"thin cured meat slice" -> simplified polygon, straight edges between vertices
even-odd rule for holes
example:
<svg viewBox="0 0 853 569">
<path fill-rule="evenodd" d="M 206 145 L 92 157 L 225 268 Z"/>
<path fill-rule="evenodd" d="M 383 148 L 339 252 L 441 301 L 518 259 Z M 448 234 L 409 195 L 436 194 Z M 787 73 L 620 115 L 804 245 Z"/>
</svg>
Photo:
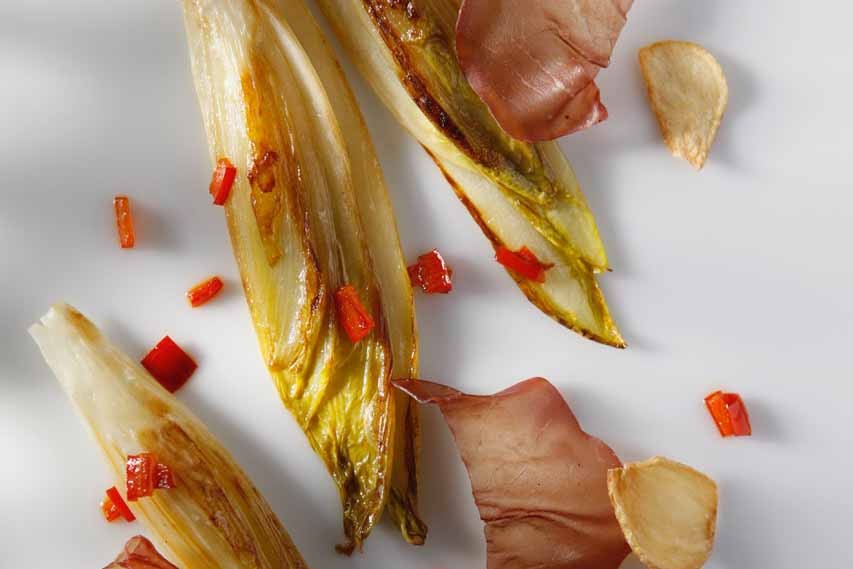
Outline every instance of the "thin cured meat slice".
<svg viewBox="0 0 853 569">
<path fill-rule="evenodd" d="M 607 470 L 621 466 L 619 459 L 607 445 L 583 431 L 568 405 L 556 388 L 545 379 L 533 377 L 493 396 L 467 395 L 447 386 L 425 381 L 401 380 L 394 384 L 420 402 L 438 404 L 453 434 L 469 475 L 475 500 L 485 527 L 489 569 L 617 569 L 630 551 L 615 516 L 607 491 Z"/>
<path fill-rule="evenodd" d="M 160 554 L 149 540 L 142 536 L 134 536 L 125 545 L 123 550 L 113 562 L 103 569 L 179 569 L 168 561 Z"/>
<path fill-rule="evenodd" d="M 502 128 L 515 138 L 530 141 L 550 140 L 588 127 L 607 118 L 607 113 L 594 80 L 599 70 L 609 65 L 611 53 L 625 22 L 633 0 L 534 0 L 522 2 L 515 0 L 463 0 L 456 26 L 456 48 L 459 62 L 471 86 L 487 105 Z"/>
</svg>

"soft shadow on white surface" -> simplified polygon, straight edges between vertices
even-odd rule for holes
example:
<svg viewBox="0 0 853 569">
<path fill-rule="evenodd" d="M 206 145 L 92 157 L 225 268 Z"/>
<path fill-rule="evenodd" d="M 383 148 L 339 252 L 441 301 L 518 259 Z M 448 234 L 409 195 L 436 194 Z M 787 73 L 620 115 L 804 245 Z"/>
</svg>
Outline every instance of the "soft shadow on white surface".
<svg viewBox="0 0 853 569">
<path fill-rule="evenodd" d="M 738 61 L 737 56 L 724 49 L 714 49 L 713 54 L 723 68 L 729 88 L 729 99 L 724 119 L 720 126 L 712 149 L 714 160 L 732 170 L 737 171 L 746 167 L 744 157 L 738 154 L 735 137 L 737 121 L 753 106 L 757 104 L 760 96 L 758 85 L 754 77 L 744 65 Z"/>
<path fill-rule="evenodd" d="M 135 231 L 139 243 L 137 247 L 142 250 L 153 250 L 167 253 L 179 249 L 179 243 L 172 224 L 159 210 L 156 205 L 146 200 L 137 199 L 133 201 L 132 212 L 134 217 Z"/>
<path fill-rule="evenodd" d="M 749 399 L 748 411 L 753 432 L 752 438 L 763 443 L 778 444 L 783 444 L 787 441 L 791 441 L 791 434 L 788 430 L 784 417 L 780 416 L 776 410 L 759 396 L 754 396 Z"/>
<path fill-rule="evenodd" d="M 766 556 L 756 537 L 765 533 L 761 518 L 757 515 L 753 505 L 755 501 L 760 499 L 775 500 L 774 496 L 767 494 L 766 489 L 743 480 L 724 480 L 717 480 L 720 497 L 717 531 L 717 545 L 712 558 L 720 563 L 722 567 L 763 567 Z"/>
<path fill-rule="evenodd" d="M 431 405 L 421 409 L 423 436 L 423 456 L 424 472 L 429 472 L 429 476 L 422 479 L 422 499 L 424 515 L 431 528 L 430 532 L 447 555 L 463 558 L 474 558 L 484 555 L 485 547 L 482 525 L 479 520 L 471 522 L 478 517 L 467 474 L 451 434 L 440 412 Z M 463 517 L 452 512 L 465 512 L 469 515 Z"/>
</svg>

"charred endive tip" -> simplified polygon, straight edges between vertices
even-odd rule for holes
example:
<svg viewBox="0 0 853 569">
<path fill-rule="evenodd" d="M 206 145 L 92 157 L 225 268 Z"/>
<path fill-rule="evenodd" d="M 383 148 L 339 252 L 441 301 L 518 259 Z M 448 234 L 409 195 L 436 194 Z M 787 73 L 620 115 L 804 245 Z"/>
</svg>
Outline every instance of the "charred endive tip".
<svg viewBox="0 0 853 569">
<path fill-rule="evenodd" d="M 198 418 L 165 389 L 140 365 L 107 340 L 93 323 L 68 304 L 57 304 L 37 323 L 30 328 L 30 332 L 76 411 L 101 449 L 114 476 L 116 488 L 125 488 L 125 463 L 128 455 L 151 451 L 171 469 L 176 486 L 129 504 L 134 513 L 145 525 L 170 560 L 183 569 L 208 569 L 213 566 L 252 569 L 306 569 L 307 565 L 269 505 L 233 458 Z"/>
<path fill-rule="evenodd" d="M 317 0 L 320 7 L 360 71 L 403 126 L 413 134 L 438 164 L 456 193 L 494 246 L 515 250 L 527 246 L 542 262 L 555 265 L 544 284 L 515 278 L 520 288 L 535 306 L 565 326 L 595 341 L 621 348 L 625 346 L 594 276 L 599 272 L 609 270 L 609 264 L 595 221 L 571 167 L 554 142 L 533 144 L 514 139 L 503 130 L 468 83 L 455 55 L 454 28 L 461 0 L 421 0 L 410 2 L 379 0 Z"/>
</svg>

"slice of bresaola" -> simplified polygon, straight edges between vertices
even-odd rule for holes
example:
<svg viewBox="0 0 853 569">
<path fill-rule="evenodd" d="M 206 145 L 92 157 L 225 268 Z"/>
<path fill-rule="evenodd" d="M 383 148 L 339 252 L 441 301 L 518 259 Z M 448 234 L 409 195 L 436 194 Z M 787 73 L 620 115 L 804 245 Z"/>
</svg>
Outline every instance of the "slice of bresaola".
<svg viewBox="0 0 853 569">
<path fill-rule="evenodd" d="M 122 551 L 115 560 L 103 569 L 179 569 L 168 561 L 160 554 L 149 540 L 142 536 L 138 535 L 130 539 L 125 545 Z"/>
<path fill-rule="evenodd" d="M 514 138 L 529 141 L 550 140 L 591 126 L 607 118 L 607 113 L 594 80 L 599 70 L 609 65 L 611 53 L 624 24 L 633 0 L 463 0 L 456 26 L 456 49 L 460 65 L 472 87 L 487 105 L 502 128 Z"/>
<path fill-rule="evenodd" d="M 584 432 L 560 392 L 545 379 L 534 377 L 492 396 L 467 395 L 447 386 L 425 381 L 401 380 L 393 383 L 420 402 L 438 405 L 451 430 L 470 477 L 474 498 L 485 526 L 489 569 L 617 569 L 630 551 L 616 518 L 608 494 L 606 478 L 608 469 L 620 467 L 621 461 L 606 444 Z"/>
</svg>

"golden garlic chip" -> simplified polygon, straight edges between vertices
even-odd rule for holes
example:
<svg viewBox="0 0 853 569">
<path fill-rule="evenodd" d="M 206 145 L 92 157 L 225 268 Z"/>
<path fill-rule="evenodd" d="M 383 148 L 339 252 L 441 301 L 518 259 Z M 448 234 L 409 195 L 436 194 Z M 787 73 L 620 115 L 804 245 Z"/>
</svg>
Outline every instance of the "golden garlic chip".
<svg viewBox="0 0 853 569">
<path fill-rule="evenodd" d="M 656 457 L 643 462 L 633 463 L 608 471 L 608 490 L 619 524 L 632 550 L 649 569 L 698 569 L 706 562 L 712 550 L 715 534 L 718 496 L 715 482 L 705 475 L 687 466 L 662 457 Z"/>
<path fill-rule="evenodd" d="M 717 60 L 704 48 L 694 43 L 679 41 L 665 41 L 649 45 L 639 50 L 639 61 L 651 106 L 658 120 L 665 142 L 675 156 L 685 159 L 697 169 L 702 169 L 727 106 L 728 96 L 728 85 L 722 69 Z"/>
</svg>

